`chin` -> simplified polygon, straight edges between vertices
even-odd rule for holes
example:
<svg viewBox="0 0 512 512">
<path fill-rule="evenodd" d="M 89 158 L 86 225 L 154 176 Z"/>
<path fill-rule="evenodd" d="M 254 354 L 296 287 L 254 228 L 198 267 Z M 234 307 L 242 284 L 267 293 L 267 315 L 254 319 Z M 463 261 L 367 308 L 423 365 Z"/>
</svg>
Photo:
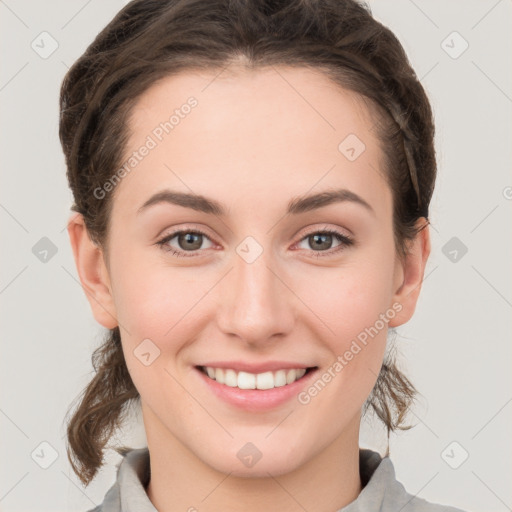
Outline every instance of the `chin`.
<svg viewBox="0 0 512 512">
<path fill-rule="evenodd" d="M 241 443 L 237 442 L 221 451 L 219 450 L 214 453 L 209 453 L 207 457 L 199 455 L 203 462 L 216 471 L 237 477 L 248 478 L 268 478 L 269 474 L 273 476 L 278 476 L 289 473 L 295 470 L 303 464 L 305 453 L 303 447 L 299 450 L 289 447 L 277 446 L 272 443 L 267 443 L 264 447 L 262 442 L 259 449 L 252 443 Z"/>
<path fill-rule="evenodd" d="M 270 475 L 276 477 L 292 472 L 298 467 L 299 463 L 295 460 L 293 465 L 290 460 L 285 461 L 276 459 L 263 461 L 263 457 L 252 467 L 246 467 L 241 463 L 237 463 L 233 464 L 232 460 L 226 460 L 225 463 L 221 463 L 217 462 L 213 467 L 216 471 L 236 477 L 243 478 L 268 478 Z"/>
</svg>

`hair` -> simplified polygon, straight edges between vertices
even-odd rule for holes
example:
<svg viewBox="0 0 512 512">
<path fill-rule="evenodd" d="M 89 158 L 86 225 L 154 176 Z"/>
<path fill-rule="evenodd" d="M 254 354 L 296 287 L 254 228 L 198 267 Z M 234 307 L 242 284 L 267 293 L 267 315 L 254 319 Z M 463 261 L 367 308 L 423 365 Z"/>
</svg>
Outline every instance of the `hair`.
<svg viewBox="0 0 512 512">
<path fill-rule="evenodd" d="M 378 131 L 378 138 L 383 154 L 383 171 L 393 195 L 393 229 L 397 254 L 405 256 L 408 244 L 428 222 L 428 211 L 436 175 L 433 116 L 427 96 L 400 43 L 391 31 L 373 18 L 369 7 L 354 0 L 143 0 L 134 0 L 127 4 L 98 35 L 65 75 L 60 92 L 60 121 L 59 134 L 66 161 L 68 182 L 74 197 L 72 210 L 82 214 L 90 239 L 107 253 L 108 230 L 113 194 L 100 198 L 93 193 L 113 176 L 121 165 L 129 134 L 129 117 L 136 100 L 156 81 L 186 70 L 220 71 L 230 65 L 250 69 L 258 69 L 275 65 L 303 67 L 321 71 L 342 88 L 356 92 L 371 109 Z M 141 400 L 127 369 L 118 326 L 107 332 L 102 344 L 91 356 L 95 375 L 79 397 L 79 405 L 67 425 L 68 457 L 73 469 L 83 483 L 88 485 L 102 465 L 104 450 L 113 433 L 121 426 L 129 406 Z M 389 441 L 390 431 L 405 430 L 404 418 L 418 391 L 397 367 L 392 356 L 387 352 L 375 385 L 363 408 L 372 410 L 385 425 Z M 128 447 L 115 450 L 124 455 Z"/>
</svg>

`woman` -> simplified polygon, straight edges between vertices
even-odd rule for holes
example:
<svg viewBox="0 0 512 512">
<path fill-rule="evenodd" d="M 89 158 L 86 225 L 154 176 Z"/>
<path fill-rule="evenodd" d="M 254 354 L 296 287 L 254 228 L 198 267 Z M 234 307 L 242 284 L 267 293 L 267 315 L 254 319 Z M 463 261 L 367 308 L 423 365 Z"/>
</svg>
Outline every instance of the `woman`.
<svg viewBox="0 0 512 512">
<path fill-rule="evenodd" d="M 394 364 L 387 342 L 388 330 L 406 323 L 414 313 L 430 249 L 428 215 L 436 171 L 433 121 L 429 102 L 396 37 L 356 1 L 177 1 L 134 0 L 121 10 L 69 71 L 62 84 L 60 134 L 75 202 L 68 229 L 78 272 L 96 320 L 110 332 L 93 357 L 95 375 L 68 424 L 68 458 L 84 485 L 90 482 L 99 468 L 108 442 L 131 404 L 140 404 L 149 448 L 143 449 L 116 448 L 123 456 L 115 483 L 95 511 L 253 510 L 380 511 L 457 511 L 409 495 L 395 477 L 388 450 L 385 457 L 358 446 L 361 416 L 371 408 L 390 432 L 402 428 L 416 389 Z"/>
</svg>

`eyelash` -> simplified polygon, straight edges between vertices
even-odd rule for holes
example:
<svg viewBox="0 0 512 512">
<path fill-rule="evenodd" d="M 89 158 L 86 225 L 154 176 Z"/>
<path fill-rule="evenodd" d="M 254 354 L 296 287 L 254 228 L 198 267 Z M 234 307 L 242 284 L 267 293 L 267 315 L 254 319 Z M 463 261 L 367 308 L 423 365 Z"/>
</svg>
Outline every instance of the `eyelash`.
<svg viewBox="0 0 512 512">
<path fill-rule="evenodd" d="M 354 244 L 354 240 L 351 238 L 333 229 L 326 229 L 309 232 L 298 241 L 300 242 L 309 237 L 316 234 L 328 235 L 332 235 L 341 243 L 333 250 L 329 249 L 324 251 L 311 251 L 318 254 L 314 257 L 320 257 L 331 256 L 348 247 Z M 197 255 L 195 251 L 180 251 L 166 245 L 167 243 L 178 235 L 185 233 L 192 234 L 201 235 L 209 239 L 209 236 L 205 233 L 199 230 L 186 229 L 173 232 L 157 242 L 155 243 L 163 250 L 167 252 L 171 252 L 173 256 L 180 257 L 193 257 Z"/>
</svg>

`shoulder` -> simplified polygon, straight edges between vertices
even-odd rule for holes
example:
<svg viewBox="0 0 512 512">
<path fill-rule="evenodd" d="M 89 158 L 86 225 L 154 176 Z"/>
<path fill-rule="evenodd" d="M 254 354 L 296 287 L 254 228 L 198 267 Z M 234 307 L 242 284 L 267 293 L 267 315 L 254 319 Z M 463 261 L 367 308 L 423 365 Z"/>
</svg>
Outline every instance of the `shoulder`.
<svg viewBox="0 0 512 512">
<path fill-rule="evenodd" d="M 119 471 L 122 460 L 117 466 L 117 476 L 116 480 L 112 486 L 108 490 L 104 497 L 103 502 L 97 505 L 93 508 L 86 511 L 87 512 L 121 512 L 120 487 L 120 473 Z"/>
<path fill-rule="evenodd" d="M 388 500 L 383 503 L 384 507 L 383 510 L 395 510 L 397 506 L 401 512 L 470 512 L 448 505 L 431 502 L 417 496 L 412 495 L 408 493 L 400 482 L 396 481 L 395 494 L 389 496 Z"/>
<path fill-rule="evenodd" d="M 400 498 L 392 502 L 393 507 L 399 506 L 401 511 L 402 512 L 469 512 L 452 506 L 431 502 L 408 493 L 404 489 L 403 497 Z"/>
<path fill-rule="evenodd" d="M 87 510 L 86 512 L 120 512 L 122 509 L 120 504 L 119 489 L 117 481 L 108 491 L 105 496 L 103 502 L 96 506 L 92 509 Z"/>
<path fill-rule="evenodd" d="M 92 509 L 87 510 L 86 512 L 121 512 L 122 508 L 121 507 L 120 492 L 119 479 L 114 484 L 107 492 L 104 498 L 103 502 L 96 506 Z"/>
<path fill-rule="evenodd" d="M 116 480 L 105 496 L 103 502 L 87 512 L 121 512 L 128 509 L 128 504 L 137 505 L 136 509 L 140 512 L 156 512 L 145 491 L 144 486 L 149 480 L 150 473 L 149 456 L 149 451 L 147 447 L 138 449 L 129 449 L 119 452 L 123 457 L 116 465 L 117 469 Z"/>
<path fill-rule="evenodd" d="M 452 506 L 434 503 L 408 493 L 403 484 L 396 479 L 393 463 L 389 457 L 382 458 L 378 453 L 371 450 L 364 449 L 360 451 L 360 467 L 362 480 L 365 485 L 355 502 L 342 510 L 342 512 L 356 512 L 375 509 L 381 512 L 417 512 L 469 512 Z"/>
</svg>

